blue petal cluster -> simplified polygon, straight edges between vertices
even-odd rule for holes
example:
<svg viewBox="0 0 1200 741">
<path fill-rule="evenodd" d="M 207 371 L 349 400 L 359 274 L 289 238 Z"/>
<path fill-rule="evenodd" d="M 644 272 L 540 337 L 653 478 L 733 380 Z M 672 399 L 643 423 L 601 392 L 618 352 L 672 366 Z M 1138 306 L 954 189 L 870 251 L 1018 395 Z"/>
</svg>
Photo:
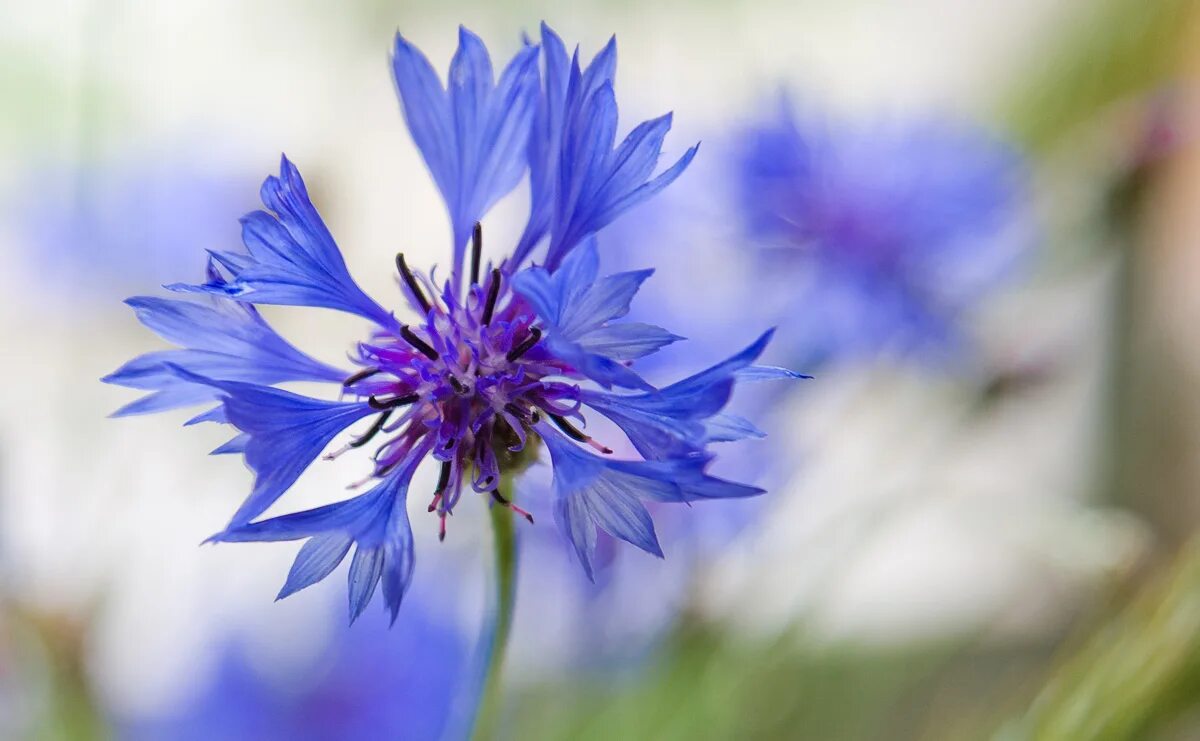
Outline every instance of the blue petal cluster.
<svg viewBox="0 0 1200 741">
<path fill-rule="evenodd" d="M 786 311 L 798 320 L 787 328 L 806 363 L 892 351 L 918 351 L 929 357 L 947 357 L 963 347 L 960 324 L 962 313 L 1007 275 L 1029 243 L 1029 210 L 1022 159 L 1008 144 L 970 125 L 934 118 L 829 121 L 811 114 L 800 114 L 784 99 L 778 112 L 743 130 L 734 166 L 737 210 L 772 273 L 791 283 L 795 300 Z"/>
<path fill-rule="evenodd" d="M 106 381 L 151 392 L 118 414 L 149 412 L 209 401 L 218 404 L 190 420 L 230 424 L 238 433 L 215 453 L 241 453 L 255 475 L 254 487 L 225 529 L 210 539 L 223 542 L 304 540 L 280 598 L 325 579 L 348 556 L 350 619 L 354 620 L 379 590 L 394 622 L 411 579 L 415 555 L 406 501 L 415 470 L 429 459 L 441 470 L 428 507 L 445 538 L 447 518 L 468 491 L 533 520 L 497 488 L 544 442 L 553 464 L 556 518 L 590 578 L 598 529 L 661 557 L 662 551 L 644 503 L 748 497 L 762 490 L 708 475 L 708 443 L 762 436 L 748 421 L 722 413 L 736 381 L 744 376 L 796 378 L 796 373 L 753 365 L 765 348 L 770 332 L 728 360 L 679 383 L 658 390 L 628 365 L 682 338 L 654 325 L 622 320 L 651 269 L 601 276 L 595 232 L 667 185 L 688 166 L 696 147 L 655 176 L 670 116 L 644 122 L 616 145 L 617 110 L 613 93 L 616 47 L 611 41 L 585 69 L 544 24 L 541 46 L 525 44 L 494 81 L 490 57 L 479 39 L 463 28 L 445 88 L 425 57 L 403 37 L 397 36 L 392 65 L 404 116 L 446 203 L 452 229 L 450 278 L 440 285 L 397 254 L 396 267 L 411 319 L 403 322 L 364 293 L 354 282 L 296 167 L 286 159 L 260 190 L 265 208 L 242 219 L 244 251 L 212 251 L 204 283 L 168 285 L 181 299 L 131 299 L 141 321 L 180 348 L 146 354 L 117 369 Z M 317 306 L 348 312 L 373 323 L 350 357 L 354 368 L 332 368 L 300 352 L 271 329 L 253 307 L 257 304 Z M 260 519 L 318 457 L 333 458 L 358 450 L 370 450 L 370 489 L 348 500 L 282 516 Z M 508 258 L 495 266 L 481 264 L 483 216 L 529 171 L 532 206 L 528 227 Z M 613 420 L 645 459 L 613 460 L 610 448 L 583 432 L 587 407 Z M 296 380 L 336 383 L 337 400 L 314 399 L 275 387 Z M 369 418 L 366 428 L 351 436 L 345 430 Z M 526 265 L 544 245 L 542 264 Z"/>
</svg>

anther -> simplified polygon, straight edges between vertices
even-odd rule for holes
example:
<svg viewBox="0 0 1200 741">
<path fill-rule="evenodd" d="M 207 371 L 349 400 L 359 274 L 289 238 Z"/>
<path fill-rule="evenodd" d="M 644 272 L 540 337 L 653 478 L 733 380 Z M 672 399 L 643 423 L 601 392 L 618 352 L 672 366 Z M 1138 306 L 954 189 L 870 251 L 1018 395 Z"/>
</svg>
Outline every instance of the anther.
<svg viewBox="0 0 1200 741">
<path fill-rule="evenodd" d="M 530 524 L 534 524 L 534 518 L 529 512 L 517 506 L 505 497 L 497 490 L 491 490 L 491 496 L 494 501 L 503 506 L 524 517 Z"/>
<path fill-rule="evenodd" d="M 482 245 L 482 230 L 480 222 L 476 222 L 473 229 L 472 238 L 471 270 L 470 277 L 472 285 L 478 284 Z"/>
<path fill-rule="evenodd" d="M 343 387 L 349 387 L 360 381 L 379 373 L 381 369 L 377 367 L 372 367 L 368 368 L 365 368 L 347 377 L 343 382 Z"/>
<path fill-rule="evenodd" d="M 444 450 L 449 450 L 453 448 L 457 442 L 457 438 L 451 436 L 445 443 L 443 447 Z"/>
<path fill-rule="evenodd" d="M 573 426 L 568 420 L 561 416 L 551 414 L 550 418 L 563 432 L 576 441 L 587 444 L 604 454 L 612 454 L 613 451 L 607 447 L 595 442 L 592 438 Z"/>
<path fill-rule="evenodd" d="M 439 534 L 438 536 L 439 542 L 444 542 L 446 535 L 446 513 L 442 511 L 439 515 Z"/>
<path fill-rule="evenodd" d="M 541 329 L 534 327 L 529 329 L 529 334 L 525 339 L 506 354 L 506 359 L 510 362 L 517 360 L 535 345 L 541 339 Z"/>
<path fill-rule="evenodd" d="M 414 348 L 431 360 L 437 360 L 439 356 L 435 350 L 427 343 L 413 333 L 407 325 L 401 327 L 400 332 L 401 337 Z"/>
<path fill-rule="evenodd" d="M 461 381 L 456 377 L 450 374 L 447 378 L 449 383 L 455 392 L 460 395 L 464 394 L 467 390 Z"/>
<path fill-rule="evenodd" d="M 413 297 L 422 308 L 423 313 L 426 314 L 430 311 L 431 305 L 413 274 L 406 264 L 403 253 L 398 253 L 395 260 L 398 271 Z"/>
<path fill-rule="evenodd" d="M 482 324 L 485 326 L 489 325 L 494 313 L 500 287 L 501 275 L 500 269 L 496 268 L 491 271 L 491 279 L 482 316 Z"/>
<path fill-rule="evenodd" d="M 386 423 L 392 412 L 391 409 L 386 409 L 383 413 L 379 415 L 375 421 L 371 426 L 362 436 L 353 440 L 348 444 L 352 448 L 357 448 L 364 445 L 377 435 Z"/>
<path fill-rule="evenodd" d="M 382 411 L 392 409 L 414 403 L 420 399 L 419 395 L 414 393 L 386 400 L 381 400 L 374 396 L 368 397 L 368 404 L 371 408 Z"/>
</svg>

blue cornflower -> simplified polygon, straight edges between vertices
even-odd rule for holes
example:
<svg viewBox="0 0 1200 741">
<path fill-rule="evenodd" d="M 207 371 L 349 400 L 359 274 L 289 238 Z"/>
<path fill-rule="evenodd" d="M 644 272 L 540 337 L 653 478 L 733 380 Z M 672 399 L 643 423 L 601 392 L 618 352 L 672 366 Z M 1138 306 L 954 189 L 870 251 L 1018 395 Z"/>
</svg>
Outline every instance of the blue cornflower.
<svg viewBox="0 0 1200 741">
<path fill-rule="evenodd" d="M 557 518 L 589 576 L 597 528 L 656 555 L 663 555 L 643 501 L 676 502 L 753 496 L 762 490 L 709 476 L 707 443 L 758 435 L 751 424 L 719 414 L 738 375 L 795 377 L 791 372 L 752 365 L 767 345 L 768 333 L 730 360 L 660 393 L 628 364 L 681 338 L 654 325 L 621 321 L 649 269 L 600 277 L 595 232 L 678 177 L 696 149 L 653 178 L 670 116 L 639 125 L 617 145 L 617 112 L 612 85 L 616 44 L 610 43 L 584 71 L 576 54 L 569 63 L 561 40 L 543 24 L 541 45 L 521 48 L 495 82 L 488 53 L 479 39 L 463 28 L 445 89 L 424 55 L 397 35 L 392 65 L 406 122 L 445 200 L 453 229 L 450 278 L 440 285 L 397 255 L 396 267 L 413 319 L 402 321 L 359 289 L 310 199 L 299 171 L 286 157 L 260 190 L 265 209 L 242 218 L 245 252 L 212 252 L 205 283 L 168 286 L 196 300 L 130 299 L 144 324 L 183 348 L 138 357 L 104 380 L 153 392 L 118 413 L 154 411 L 210 400 L 220 404 L 191 420 L 229 423 L 240 433 L 216 452 L 241 453 L 257 477 L 251 493 L 215 541 L 305 540 L 279 596 L 285 596 L 327 577 L 354 548 L 349 574 L 350 618 L 358 617 L 379 585 L 394 619 L 410 581 L 415 557 L 406 500 L 413 473 L 426 458 L 437 462 L 441 472 L 427 511 L 437 514 L 443 538 L 447 519 L 467 490 L 533 520 L 499 491 L 500 478 L 518 471 L 542 439 L 553 461 Z M 356 314 L 375 326 L 353 352 L 354 369 L 334 369 L 302 353 L 274 332 L 254 309 L 255 304 L 319 306 Z M 373 445 L 371 489 L 346 501 L 268 519 L 258 519 L 347 427 L 370 417 L 369 425 L 325 458 Z M 533 175 L 530 225 L 509 259 L 483 269 L 481 219 L 491 206 L 514 188 L 528 167 Z M 646 460 L 611 460 L 611 450 L 584 432 L 583 408 L 592 407 L 626 430 Z M 276 388 L 274 384 L 300 380 L 336 383 L 341 396 L 329 402 Z M 532 251 L 545 242 L 544 264 L 524 267 Z M 584 389 L 589 380 L 605 390 Z"/>
<path fill-rule="evenodd" d="M 417 597 L 405 609 L 392 635 L 386 635 L 387 621 L 366 618 L 352 630 L 338 629 L 313 663 L 302 671 L 280 672 L 278 666 L 265 666 L 238 637 L 215 649 L 218 659 L 211 675 L 202 677 L 197 692 L 151 714 L 118 718 L 119 737 L 134 741 L 199 741 L 216 738 L 225 741 L 258 741 L 262 739 L 306 739 L 310 741 L 420 739 L 457 738 L 462 708 L 457 707 L 469 679 L 470 645 L 460 627 Z"/>
<path fill-rule="evenodd" d="M 213 164 L 180 157 L 150 163 L 131 155 L 67 166 L 42 166 L 23 175 L 16 197 L 6 204 L 5 221 L 16 229 L 30 272 L 30 280 L 52 276 L 53 280 L 40 280 L 29 290 L 44 299 L 44 291 L 57 291 L 65 305 L 76 306 L 82 301 L 109 306 L 138 286 L 172 280 L 190 265 L 194 266 L 196 253 L 226 238 L 231 233 L 229 215 L 253 205 L 252 194 L 245 189 L 256 180 Z M 187 212 L 188 219 L 179 219 L 180 212 Z"/>
<path fill-rule="evenodd" d="M 894 350 L 920 350 L 936 356 L 961 347 L 961 315 L 1007 275 L 1028 241 L 1028 202 L 1021 159 L 1010 146 L 969 125 L 933 118 L 832 122 L 797 114 L 785 100 L 778 113 L 742 130 L 734 166 L 737 212 L 775 274 L 792 285 L 795 300 L 785 311 L 798 320 L 786 332 L 808 362 Z"/>
</svg>

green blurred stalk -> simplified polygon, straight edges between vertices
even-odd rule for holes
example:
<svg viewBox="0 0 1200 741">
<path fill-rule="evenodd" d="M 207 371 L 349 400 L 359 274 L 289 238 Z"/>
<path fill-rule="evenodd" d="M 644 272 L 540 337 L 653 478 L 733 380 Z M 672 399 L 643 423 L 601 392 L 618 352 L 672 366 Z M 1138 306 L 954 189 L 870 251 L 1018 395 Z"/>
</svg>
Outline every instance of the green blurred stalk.
<svg viewBox="0 0 1200 741">
<path fill-rule="evenodd" d="M 996 741 L 1049 741 L 1085 739 L 1101 741 L 1146 738 L 1167 726 L 1195 704 L 1200 686 L 1200 538 L 1195 538 L 1182 551 L 1164 578 L 1144 588 L 1127 608 L 1098 630 L 1082 647 L 1063 662 L 1040 693 L 1025 717 L 1002 728 Z"/>
<path fill-rule="evenodd" d="M 1050 53 L 1035 55 L 1028 74 L 1018 76 L 1019 89 L 1006 115 L 1017 137 L 1034 152 L 1044 153 L 1063 141 L 1103 109 L 1131 95 L 1143 94 L 1162 85 L 1169 76 L 1180 54 L 1182 37 L 1190 15 L 1195 12 L 1196 0 L 1110 0 L 1079 5 L 1070 27 L 1053 39 Z"/>
<path fill-rule="evenodd" d="M 514 515 L 507 507 L 491 506 L 490 511 L 493 537 L 496 588 L 495 619 L 489 627 L 491 632 L 486 661 L 487 670 L 472 737 L 478 741 L 484 741 L 496 737 L 502 713 L 503 686 L 503 666 L 511 629 L 515 602 L 517 560 Z M 511 502 L 511 483 L 506 479 L 497 490 Z"/>
</svg>

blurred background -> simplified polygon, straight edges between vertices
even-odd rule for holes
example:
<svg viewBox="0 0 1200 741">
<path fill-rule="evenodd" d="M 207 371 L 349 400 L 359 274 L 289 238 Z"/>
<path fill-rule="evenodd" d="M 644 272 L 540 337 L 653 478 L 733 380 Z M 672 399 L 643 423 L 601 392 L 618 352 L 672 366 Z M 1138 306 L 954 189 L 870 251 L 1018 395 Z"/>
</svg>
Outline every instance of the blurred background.
<svg viewBox="0 0 1200 741">
<path fill-rule="evenodd" d="M 237 247 L 240 215 L 257 207 L 257 187 L 285 151 L 298 165 L 361 286 L 388 307 L 398 305 L 391 257 L 402 247 L 415 265 L 444 261 L 449 232 L 438 195 L 402 123 L 386 59 L 398 28 L 444 72 L 461 22 L 485 38 L 498 65 L 546 20 L 587 59 L 616 33 L 622 127 L 673 109 L 667 157 L 702 139 L 699 158 L 674 186 L 600 235 L 604 269 L 656 266 L 633 311 L 685 336 L 646 371 L 661 383 L 714 362 L 778 325 L 771 361 L 816 376 L 788 387 L 750 386 L 736 402 L 769 436 L 723 448 L 720 469 L 770 489 L 758 500 L 655 512 L 666 561 L 607 543 L 596 586 L 587 582 L 546 517 L 522 535 L 520 580 L 502 735 L 522 739 L 1200 739 L 1200 227 L 1200 4 L 1183 0 L 671 2 L 314 2 L 48 2 L 0 7 L 0 357 L 0 739 L 430 739 L 463 737 L 488 570 L 487 517 L 467 506 L 444 544 L 414 508 L 419 563 L 413 588 L 392 631 L 378 609 L 347 630 L 340 577 L 274 604 L 294 550 L 286 546 L 200 546 L 245 496 L 251 475 L 233 457 L 207 458 L 221 431 L 178 427 L 190 413 L 106 420 L 134 394 L 98 381 L 133 355 L 163 347 L 120 301 L 201 275 L 205 249 Z M 307 310 L 265 312 L 278 329 L 319 358 L 336 362 L 362 330 L 358 319 Z M 315 465 L 288 498 L 293 509 L 341 498 L 345 471 Z M 487 219 L 488 247 L 500 255 L 518 234 L 528 201 L 522 187 Z M 517 487 L 535 512 L 547 512 L 544 474 L 535 468 Z"/>
</svg>

